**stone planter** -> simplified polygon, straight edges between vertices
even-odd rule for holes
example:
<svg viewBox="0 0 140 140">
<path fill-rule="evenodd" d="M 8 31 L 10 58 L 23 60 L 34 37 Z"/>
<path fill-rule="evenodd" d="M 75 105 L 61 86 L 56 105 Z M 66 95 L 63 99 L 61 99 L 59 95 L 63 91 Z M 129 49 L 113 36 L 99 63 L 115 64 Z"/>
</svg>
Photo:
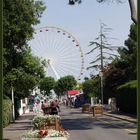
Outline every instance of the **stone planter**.
<svg viewBox="0 0 140 140">
<path fill-rule="evenodd" d="M 103 106 L 99 105 L 97 106 L 93 106 L 92 108 L 93 116 L 97 115 L 95 114 L 99 114 L 103 115 Z"/>
<path fill-rule="evenodd" d="M 51 129 L 60 130 L 61 126 L 60 121 L 59 119 L 55 119 L 57 120 L 50 121 L 47 126 L 48 129 Z"/>
<path fill-rule="evenodd" d="M 90 112 L 91 107 L 90 104 L 84 104 L 82 107 L 82 111 L 83 113 L 86 112 Z"/>
<path fill-rule="evenodd" d="M 68 138 L 66 137 L 49 137 L 45 138 L 21 138 L 21 140 L 68 140 Z"/>
</svg>

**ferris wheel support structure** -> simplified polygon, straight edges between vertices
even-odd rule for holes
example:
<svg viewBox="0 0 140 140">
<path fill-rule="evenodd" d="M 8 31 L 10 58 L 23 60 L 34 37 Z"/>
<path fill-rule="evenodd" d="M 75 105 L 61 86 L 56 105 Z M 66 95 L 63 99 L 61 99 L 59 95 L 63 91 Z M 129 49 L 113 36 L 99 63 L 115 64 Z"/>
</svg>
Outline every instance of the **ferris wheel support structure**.
<svg viewBox="0 0 140 140">
<path fill-rule="evenodd" d="M 60 79 L 60 76 L 59 75 L 51 63 L 51 61 L 52 60 L 48 59 L 48 66 L 50 66 L 50 67 L 54 73 L 56 77 L 56 80 Z"/>
</svg>

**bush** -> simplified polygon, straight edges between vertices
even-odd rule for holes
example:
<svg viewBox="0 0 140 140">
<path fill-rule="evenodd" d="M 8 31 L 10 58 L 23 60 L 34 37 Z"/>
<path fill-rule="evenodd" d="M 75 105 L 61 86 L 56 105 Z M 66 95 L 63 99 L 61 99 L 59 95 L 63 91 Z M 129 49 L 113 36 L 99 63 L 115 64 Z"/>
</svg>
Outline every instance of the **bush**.
<svg viewBox="0 0 140 140">
<path fill-rule="evenodd" d="M 137 91 L 137 81 L 135 80 L 133 81 L 132 81 L 120 86 L 117 91 L 117 106 L 120 110 L 121 111 L 128 113 L 135 114 L 137 114 L 137 93 L 136 95 Z"/>
<path fill-rule="evenodd" d="M 4 99 L 3 102 L 3 127 L 5 127 L 10 123 L 12 116 L 12 101 L 9 99 Z"/>
</svg>

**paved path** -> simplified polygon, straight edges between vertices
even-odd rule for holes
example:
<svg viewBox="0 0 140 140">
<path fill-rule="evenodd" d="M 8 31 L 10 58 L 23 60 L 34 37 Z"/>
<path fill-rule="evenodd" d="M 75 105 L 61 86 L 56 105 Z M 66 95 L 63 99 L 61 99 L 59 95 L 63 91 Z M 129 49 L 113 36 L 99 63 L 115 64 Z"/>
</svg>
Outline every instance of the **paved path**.
<svg viewBox="0 0 140 140">
<path fill-rule="evenodd" d="M 62 110 L 61 114 L 61 118 L 62 126 L 66 129 L 67 129 L 70 134 L 70 139 L 68 140 L 113 140 L 136 140 L 136 125 L 137 124 L 133 123 L 112 117 L 111 117 L 104 115 L 99 115 L 95 117 L 93 117 L 91 113 L 81 113 L 81 111 L 80 109 L 68 108 L 63 107 Z M 122 116 L 125 117 L 127 116 Z M 117 114 L 116 115 L 117 117 Z"/>
<path fill-rule="evenodd" d="M 26 131 L 32 128 L 32 126 L 31 122 L 32 118 L 37 114 L 33 113 L 26 113 L 28 114 L 24 114 L 17 119 L 14 123 L 12 123 L 5 128 L 3 128 L 3 140 L 21 140 L 20 136 Z"/>
<path fill-rule="evenodd" d="M 78 109 L 72 108 L 67 108 L 63 106 L 62 105 L 60 114 L 63 120 L 62 121 L 65 127 L 65 124 L 67 128 L 72 130 L 73 131 L 71 139 L 72 140 L 77 140 L 73 138 L 78 134 L 82 133 L 79 131 L 84 130 L 86 130 L 83 132 L 86 132 L 85 134 L 80 140 L 88 140 L 83 138 L 87 137 L 88 138 L 87 134 L 91 132 L 90 131 L 95 133 L 96 132 L 91 130 L 94 128 L 93 124 L 92 120 L 93 122 L 92 114 L 90 113 L 81 113 L 81 108 L 76 108 Z M 21 140 L 20 136 L 25 132 L 30 129 L 32 128 L 32 126 L 31 122 L 32 118 L 36 115 L 35 113 L 31 112 L 32 113 L 24 114 L 18 118 L 15 122 L 16 123 L 11 123 L 10 125 L 5 128 L 3 128 L 3 140 Z M 125 114 L 119 114 L 108 112 L 103 113 L 108 117 L 110 116 L 113 118 L 119 118 L 123 120 L 125 120 L 136 123 L 136 118 L 133 116 L 129 115 L 129 116 Z M 81 120 L 80 122 L 73 123 L 76 119 Z M 103 121 L 105 122 L 107 120 L 103 120 L 103 119 L 101 120 L 97 120 L 99 121 Z M 74 132 L 74 129 L 78 129 L 79 130 L 75 130 Z M 101 124 L 104 126 L 105 126 L 105 124 Z M 89 118 L 90 115 L 90 120 Z M 90 126 L 89 124 L 90 122 Z M 89 131 L 87 132 L 85 131 Z M 90 140 L 90 138 L 88 139 Z M 84 124 L 86 125 L 83 125 Z"/>
</svg>

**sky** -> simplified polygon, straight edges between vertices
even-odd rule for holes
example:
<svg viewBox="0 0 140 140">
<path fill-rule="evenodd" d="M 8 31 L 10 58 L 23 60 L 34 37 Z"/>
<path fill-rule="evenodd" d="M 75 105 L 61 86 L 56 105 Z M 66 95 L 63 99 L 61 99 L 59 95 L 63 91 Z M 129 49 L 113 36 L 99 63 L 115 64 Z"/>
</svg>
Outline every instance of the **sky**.
<svg viewBox="0 0 140 140">
<path fill-rule="evenodd" d="M 81 4 L 76 4 L 72 6 L 68 4 L 68 0 L 43 0 L 46 6 L 46 9 L 43 14 L 40 20 L 40 24 L 34 27 L 37 29 L 41 27 L 50 26 L 60 27 L 70 33 L 77 39 L 84 54 L 84 70 L 82 78 L 87 76 L 88 77 L 91 71 L 87 71 L 86 68 L 91 65 L 89 65 L 90 62 L 96 58 L 97 52 L 94 53 L 89 55 L 85 55 L 90 49 L 88 46 L 90 41 L 94 41 L 94 39 L 98 36 L 100 29 L 100 22 L 102 22 L 112 29 L 110 33 L 110 37 L 117 38 L 114 40 L 110 40 L 109 44 L 110 43 L 114 46 L 124 46 L 124 42 L 128 37 L 130 26 L 132 23 L 130 13 L 130 9 L 127 0 L 124 0 L 124 3 L 121 4 L 117 3 L 102 3 L 104 4 L 99 3 L 95 0 L 83 0 Z M 43 53 L 42 49 L 39 49 L 40 54 Z M 35 42 L 33 39 L 32 44 L 34 43 Z M 57 72 L 57 67 L 56 70 Z"/>
</svg>

